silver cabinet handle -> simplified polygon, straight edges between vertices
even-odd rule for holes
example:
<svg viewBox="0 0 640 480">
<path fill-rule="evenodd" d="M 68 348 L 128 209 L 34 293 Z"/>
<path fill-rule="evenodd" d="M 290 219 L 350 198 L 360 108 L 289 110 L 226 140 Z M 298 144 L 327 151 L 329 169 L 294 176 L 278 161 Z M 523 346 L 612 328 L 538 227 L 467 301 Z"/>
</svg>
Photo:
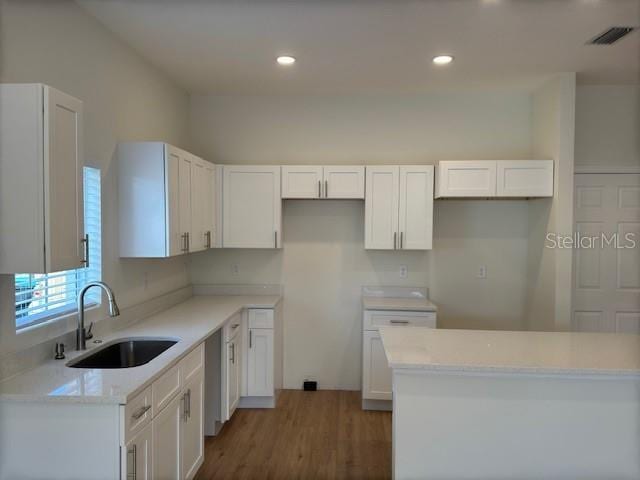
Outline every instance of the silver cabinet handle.
<svg viewBox="0 0 640 480">
<path fill-rule="evenodd" d="M 188 250 L 187 245 L 187 235 L 188 234 L 184 233 L 181 235 L 182 243 L 182 252 L 186 252 Z"/>
<path fill-rule="evenodd" d="M 390 320 L 390 323 L 393 324 L 408 324 L 411 323 L 407 320 Z"/>
<path fill-rule="evenodd" d="M 132 469 L 127 468 L 127 479 L 136 480 L 137 476 L 137 445 L 133 444 L 131 449 L 127 451 L 127 458 L 131 453 L 132 459 Z M 127 460 L 128 462 L 128 457 Z"/>
<path fill-rule="evenodd" d="M 278 232 L 276 231 L 274 232 L 275 248 L 279 247 L 278 246 Z"/>
<path fill-rule="evenodd" d="M 249 348 L 252 348 L 252 330 L 249 330 Z"/>
<path fill-rule="evenodd" d="M 393 248 L 394 250 L 397 249 L 397 232 L 394 232 L 393 243 Z"/>
<path fill-rule="evenodd" d="M 403 249 L 403 232 L 400 232 L 400 249 Z"/>
<path fill-rule="evenodd" d="M 151 409 L 151 405 L 141 406 L 137 411 L 132 414 L 132 418 L 136 420 L 140 419 L 145 413 Z"/>
<path fill-rule="evenodd" d="M 318 198 L 321 198 L 322 196 L 322 191 L 321 180 L 318 180 Z"/>
<path fill-rule="evenodd" d="M 187 393 L 185 392 L 182 397 L 181 401 L 182 405 L 182 413 L 183 421 L 186 422 L 187 422 L 188 417 L 187 416 Z"/>
<path fill-rule="evenodd" d="M 84 238 L 81 241 L 84 247 L 84 257 L 81 261 L 81 264 L 85 265 L 83 266 L 85 267 L 89 267 L 89 235 L 85 234 Z"/>
<path fill-rule="evenodd" d="M 186 248 L 188 253 L 190 249 L 190 234 L 188 231 L 186 234 L 187 243 L 187 247 Z"/>
<path fill-rule="evenodd" d="M 205 234 L 206 242 L 206 248 L 211 248 L 211 231 L 207 231 Z"/>
<path fill-rule="evenodd" d="M 231 360 L 232 364 L 235 364 L 235 343 L 233 343 L 229 346 L 231 346 Z"/>
<path fill-rule="evenodd" d="M 191 391 L 192 390 L 188 389 L 186 394 L 187 396 L 187 418 L 190 418 L 191 414 Z"/>
<path fill-rule="evenodd" d="M 325 195 L 325 198 L 328 198 L 328 180 L 325 180 L 325 193 L 324 191 Z"/>
</svg>

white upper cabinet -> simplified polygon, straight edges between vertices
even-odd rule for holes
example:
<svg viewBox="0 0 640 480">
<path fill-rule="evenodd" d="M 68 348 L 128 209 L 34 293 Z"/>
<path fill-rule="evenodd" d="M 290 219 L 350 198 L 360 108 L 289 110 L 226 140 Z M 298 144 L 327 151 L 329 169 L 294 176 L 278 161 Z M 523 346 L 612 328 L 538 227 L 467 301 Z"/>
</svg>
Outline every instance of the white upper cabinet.
<svg viewBox="0 0 640 480">
<path fill-rule="evenodd" d="M 437 167 L 436 188 L 436 197 L 548 197 L 553 196 L 553 160 L 480 160 L 478 161 L 441 161 Z"/>
<path fill-rule="evenodd" d="M 45 273 L 77 268 L 84 265 L 86 250 L 84 239 L 82 125 L 82 102 L 53 88 L 39 84 L 0 84 L 0 273 Z"/>
<path fill-rule="evenodd" d="M 400 166 L 399 211 L 399 220 L 398 227 L 400 235 L 398 248 L 409 250 L 426 250 L 432 248 L 433 228 L 434 170 L 433 166 L 416 165 L 416 166 Z"/>
<path fill-rule="evenodd" d="M 365 249 L 393 249 L 397 247 L 398 226 L 399 178 L 399 166 L 375 166 L 366 168 L 365 228 Z"/>
<path fill-rule="evenodd" d="M 497 196 L 502 197 L 552 197 L 554 185 L 553 172 L 554 167 L 552 160 L 517 160 L 511 161 L 505 160 L 497 161 Z"/>
<path fill-rule="evenodd" d="M 413 166 L 377 166 L 367 167 L 366 179 L 365 220 L 365 249 L 390 249 L 423 250 L 432 249 L 433 211 L 433 166 L 417 165 Z"/>
<path fill-rule="evenodd" d="M 223 171 L 223 248 L 280 248 L 282 243 L 281 232 L 281 199 L 280 166 L 241 166 L 225 165 Z"/>
<path fill-rule="evenodd" d="M 365 166 L 324 166 L 324 198 L 335 199 L 364 199 L 365 195 Z"/>
<path fill-rule="evenodd" d="M 282 199 L 312 199 L 317 198 L 340 199 L 364 199 L 365 167 L 360 166 L 282 166 Z"/>
<path fill-rule="evenodd" d="M 214 165 L 185 151 L 161 142 L 131 142 L 120 144 L 118 148 L 118 190 L 120 233 L 120 257 L 167 257 L 208 248 L 213 212 Z"/>
<path fill-rule="evenodd" d="M 282 166 L 282 199 L 309 199 L 322 198 L 324 181 L 323 172 L 323 167 L 319 166 Z"/>
<path fill-rule="evenodd" d="M 496 195 L 496 161 L 483 161 L 440 161 L 437 168 L 437 176 L 436 183 L 437 197 L 491 197 Z"/>
</svg>

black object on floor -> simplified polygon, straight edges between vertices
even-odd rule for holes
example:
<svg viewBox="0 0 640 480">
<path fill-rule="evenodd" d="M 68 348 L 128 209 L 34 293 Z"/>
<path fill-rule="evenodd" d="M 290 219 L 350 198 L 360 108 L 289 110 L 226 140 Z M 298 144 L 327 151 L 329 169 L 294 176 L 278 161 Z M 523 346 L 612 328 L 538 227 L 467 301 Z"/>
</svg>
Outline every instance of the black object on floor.
<svg viewBox="0 0 640 480">
<path fill-rule="evenodd" d="M 303 387 L 304 391 L 316 391 L 317 389 L 317 382 L 315 381 L 311 381 L 305 380 L 303 383 Z"/>
</svg>

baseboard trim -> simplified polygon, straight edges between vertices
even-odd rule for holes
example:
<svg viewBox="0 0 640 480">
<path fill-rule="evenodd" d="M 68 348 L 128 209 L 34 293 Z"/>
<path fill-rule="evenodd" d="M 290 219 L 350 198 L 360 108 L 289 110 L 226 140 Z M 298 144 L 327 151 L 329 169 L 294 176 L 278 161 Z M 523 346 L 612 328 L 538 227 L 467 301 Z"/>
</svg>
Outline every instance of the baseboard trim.
<svg viewBox="0 0 640 480">
<path fill-rule="evenodd" d="M 264 397 L 255 397 L 249 396 L 247 397 L 241 397 L 239 401 L 238 408 L 275 408 L 276 404 L 276 396 Z"/>
<path fill-rule="evenodd" d="M 393 402 L 390 400 L 382 400 L 362 399 L 362 409 L 365 410 L 390 411 L 392 411 Z"/>
</svg>

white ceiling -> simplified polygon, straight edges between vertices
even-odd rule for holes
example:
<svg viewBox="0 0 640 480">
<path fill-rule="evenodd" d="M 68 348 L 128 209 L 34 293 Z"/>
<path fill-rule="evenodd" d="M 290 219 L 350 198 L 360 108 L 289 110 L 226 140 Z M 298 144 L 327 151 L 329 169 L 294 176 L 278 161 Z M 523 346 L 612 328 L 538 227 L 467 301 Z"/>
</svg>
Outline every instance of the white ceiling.
<svg viewBox="0 0 640 480">
<path fill-rule="evenodd" d="M 194 93 L 241 94 L 409 93 L 445 88 L 530 87 L 549 74 L 576 70 L 579 83 L 637 83 L 639 78 L 640 32 L 636 31 L 612 46 L 586 46 L 585 42 L 611 25 L 640 25 L 640 0 L 223 0 L 78 0 L 79 4 L 185 88 Z M 448 67 L 435 67 L 429 60 L 441 52 L 455 55 L 455 62 Z M 277 66 L 275 57 L 282 54 L 293 54 L 299 61 L 292 67 Z"/>
</svg>

